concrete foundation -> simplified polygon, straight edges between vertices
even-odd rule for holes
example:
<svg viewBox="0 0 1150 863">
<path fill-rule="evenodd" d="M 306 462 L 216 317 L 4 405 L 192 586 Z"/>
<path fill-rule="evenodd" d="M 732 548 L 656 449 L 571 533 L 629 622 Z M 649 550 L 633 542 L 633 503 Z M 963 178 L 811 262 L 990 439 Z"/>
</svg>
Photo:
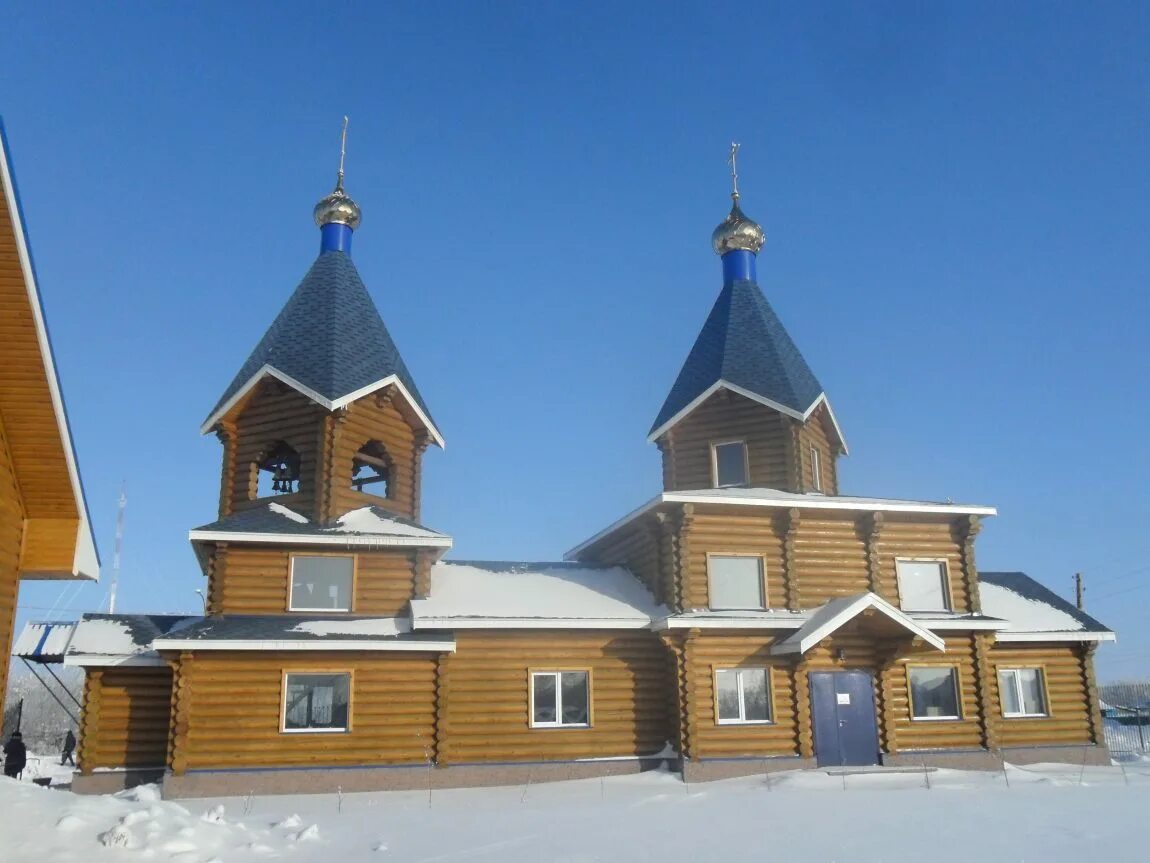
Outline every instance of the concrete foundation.
<svg viewBox="0 0 1150 863">
<path fill-rule="evenodd" d="M 298 768 L 247 770 L 191 771 L 179 776 L 168 773 L 163 776 L 162 791 L 164 799 L 257 795 L 334 793 L 338 789 L 345 793 L 387 790 L 415 790 L 514 785 L 632 774 L 666 766 L 667 758 L 642 758 L 636 759 L 518 764 L 511 763 L 455 765 L 429 768 L 425 765 L 348 768 Z"/>
<path fill-rule="evenodd" d="M 164 768 L 153 769 L 122 770 L 84 774 L 78 772 L 73 774 L 71 790 L 79 794 L 110 794 L 143 784 L 158 783 L 164 778 Z"/>
<path fill-rule="evenodd" d="M 1002 760 L 996 753 L 983 749 L 973 750 L 929 750 L 882 754 L 882 766 L 914 768 L 928 767 L 967 770 L 997 771 L 1002 769 Z"/>
<path fill-rule="evenodd" d="M 702 782 L 791 770 L 815 768 L 814 759 L 801 758 L 797 756 L 785 757 L 685 760 L 679 767 L 685 782 Z"/>
<path fill-rule="evenodd" d="M 1085 745 L 1020 747 L 1006 747 L 1001 750 L 1003 759 L 1008 763 L 1022 765 L 1042 763 L 1065 763 L 1079 765 L 1106 766 L 1111 764 L 1111 757 L 1108 748 L 1104 745 L 1083 744 Z"/>
</svg>

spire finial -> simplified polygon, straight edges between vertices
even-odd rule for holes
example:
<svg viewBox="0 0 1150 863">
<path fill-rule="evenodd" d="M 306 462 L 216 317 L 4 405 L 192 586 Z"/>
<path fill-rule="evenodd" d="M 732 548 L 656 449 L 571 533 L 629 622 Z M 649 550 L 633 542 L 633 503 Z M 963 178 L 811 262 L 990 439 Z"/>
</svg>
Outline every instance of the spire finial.
<svg viewBox="0 0 1150 863">
<path fill-rule="evenodd" d="M 335 191 L 339 192 L 343 192 L 343 184 L 345 172 L 344 169 L 346 153 L 346 144 L 349 119 L 346 114 L 343 118 L 341 137 L 339 166 L 337 182 Z"/>
<path fill-rule="evenodd" d="M 737 202 L 740 196 L 738 191 L 737 156 L 740 144 L 732 141 L 727 162 L 730 166 L 732 189 L 731 198 Z"/>
</svg>

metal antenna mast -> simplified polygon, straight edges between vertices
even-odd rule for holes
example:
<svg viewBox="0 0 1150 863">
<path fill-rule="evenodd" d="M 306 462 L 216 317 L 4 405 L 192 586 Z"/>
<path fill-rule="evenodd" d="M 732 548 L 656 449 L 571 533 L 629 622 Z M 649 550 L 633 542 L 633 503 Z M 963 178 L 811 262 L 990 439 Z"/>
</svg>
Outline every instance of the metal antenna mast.
<svg viewBox="0 0 1150 863">
<path fill-rule="evenodd" d="M 125 490 L 125 482 L 122 482 L 119 496 L 112 569 L 112 576 L 109 594 L 109 613 L 115 613 L 117 589 L 121 563 L 124 527 L 124 518 L 127 500 Z"/>
</svg>

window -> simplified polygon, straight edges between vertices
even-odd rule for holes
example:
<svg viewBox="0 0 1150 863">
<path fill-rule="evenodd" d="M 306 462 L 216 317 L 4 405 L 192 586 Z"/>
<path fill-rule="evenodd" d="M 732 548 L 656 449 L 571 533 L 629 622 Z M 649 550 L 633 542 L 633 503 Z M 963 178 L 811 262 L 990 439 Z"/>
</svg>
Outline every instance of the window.
<svg viewBox="0 0 1150 863">
<path fill-rule="evenodd" d="M 1029 717 L 1043 717 L 1047 715 L 1043 670 L 1038 668 L 1019 668 L 1017 669 L 1000 669 L 998 673 L 999 685 L 1003 716 L 1008 718 Z"/>
<path fill-rule="evenodd" d="M 770 706 L 769 669 L 763 668 L 746 669 L 721 669 L 715 671 L 716 719 L 718 724 L 770 723 L 772 719 Z"/>
<path fill-rule="evenodd" d="M 392 462 L 385 448 L 377 441 L 370 441 L 359 450 L 353 459 L 351 485 L 357 491 L 387 498 L 389 493 Z"/>
<path fill-rule="evenodd" d="M 935 560 L 897 560 L 896 567 L 901 607 L 903 611 L 947 611 L 951 608 L 947 578 L 947 570 L 945 561 Z"/>
<path fill-rule="evenodd" d="M 283 441 L 278 441 L 263 452 L 252 466 L 249 491 L 249 498 L 259 498 L 282 494 L 289 494 L 296 491 L 300 475 L 300 458 L 296 450 Z"/>
<path fill-rule="evenodd" d="M 548 671 L 550 672 L 531 672 L 531 727 L 590 727 L 590 671 Z"/>
<path fill-rule="evenodd" d="M 754 609 L 762 610 L 766 608 L 764 585 L 764 560 L 758 556 L 742 556 L 710 555 L 707 559 L 710 597 L 710 608 L 715 610 Z"/>
<path fill-rule="evenodd" d="M 285 691 L 282 730 L 286 732 L 339 732 L 348 730 L 350 682 L 352 676 L 347 673 L 287 673 L 285 677 Z"/>
<path fill-rule="evenodd" d="M 308 556 L 296 555 L 291 558 L 291 591 L 289 601 L 289 611 L 351 611 L 355 561 L 353 556 Z"/>
<path fill-rule="evenodd" d="M 953 667 L 910 667 L 908 671 L 912 718 L 918 720 L 951 720 L 960 719 L 958 680 L 957 669 Z"/>
<path fill-rule="evenodd" d="M 814 491 L 822 492 L 823 488 L 821 475 L 820 454 L 816 446 L 811 445 L 810 450 L 810 463 L 812 478 L 812 487 Z"/>
<path fill-rule="evenodd" d="M 713 474 L 714 485 L 718 488 L 747 485 L 749 471 L 746 444 L 741 441 L 717 443 L 712 446 Z"/>
</svg>

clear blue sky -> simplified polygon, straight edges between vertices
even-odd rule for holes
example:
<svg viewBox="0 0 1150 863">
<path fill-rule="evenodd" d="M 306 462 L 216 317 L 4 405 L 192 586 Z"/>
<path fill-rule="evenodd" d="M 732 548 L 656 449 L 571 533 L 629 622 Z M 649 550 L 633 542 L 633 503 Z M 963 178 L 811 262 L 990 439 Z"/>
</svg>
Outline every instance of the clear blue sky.
<svg viewBox="0 0 1150 863">
<path fill-rule="evenodd" d="M 120 610 L 195 611 L 201 579 L 185 531 L 215 518 L 220 448 L 197 427 L 308 267 L 319 246 L 310 208 L 333 184 L 340 116 L 351 114 L 348 188 L 365 210 L 354 257 L 449 444 L 426 457 L 424 521 L 455 536 L 457 558 L 550 559 L 658 492 L 658 455 L 644 437 L 721 285 L 708 234 L 727 210 L 727 142 L 739 139 L 745 209 L 767 227 L 759 281 L 830 395 L 852 449 L 842 464 L 843 492 L 989 503 L 1001 508 L 978 540 L 983 569 L 1023 569 L 1068 596 L 1076 569 L 1088 574 L 1088 608 L 1120 632 L 1121 643 L 1101 649 L 1102 678 L 1150 674 L 1150 525 L 1146 325 L 1150 312 L 1150 8 L 1144 4 L 611 4 L 534 2 L 519 4 L 18 4 L 7 8 L 0 46 L 3 111 L 98 540 L 109 569 L 118 483 L 126 479 L 129 499 Z M 107 584 L 66 591 L 50 583 L 24 586 L 20 619 L 99 608 Z"/>
</svg>

